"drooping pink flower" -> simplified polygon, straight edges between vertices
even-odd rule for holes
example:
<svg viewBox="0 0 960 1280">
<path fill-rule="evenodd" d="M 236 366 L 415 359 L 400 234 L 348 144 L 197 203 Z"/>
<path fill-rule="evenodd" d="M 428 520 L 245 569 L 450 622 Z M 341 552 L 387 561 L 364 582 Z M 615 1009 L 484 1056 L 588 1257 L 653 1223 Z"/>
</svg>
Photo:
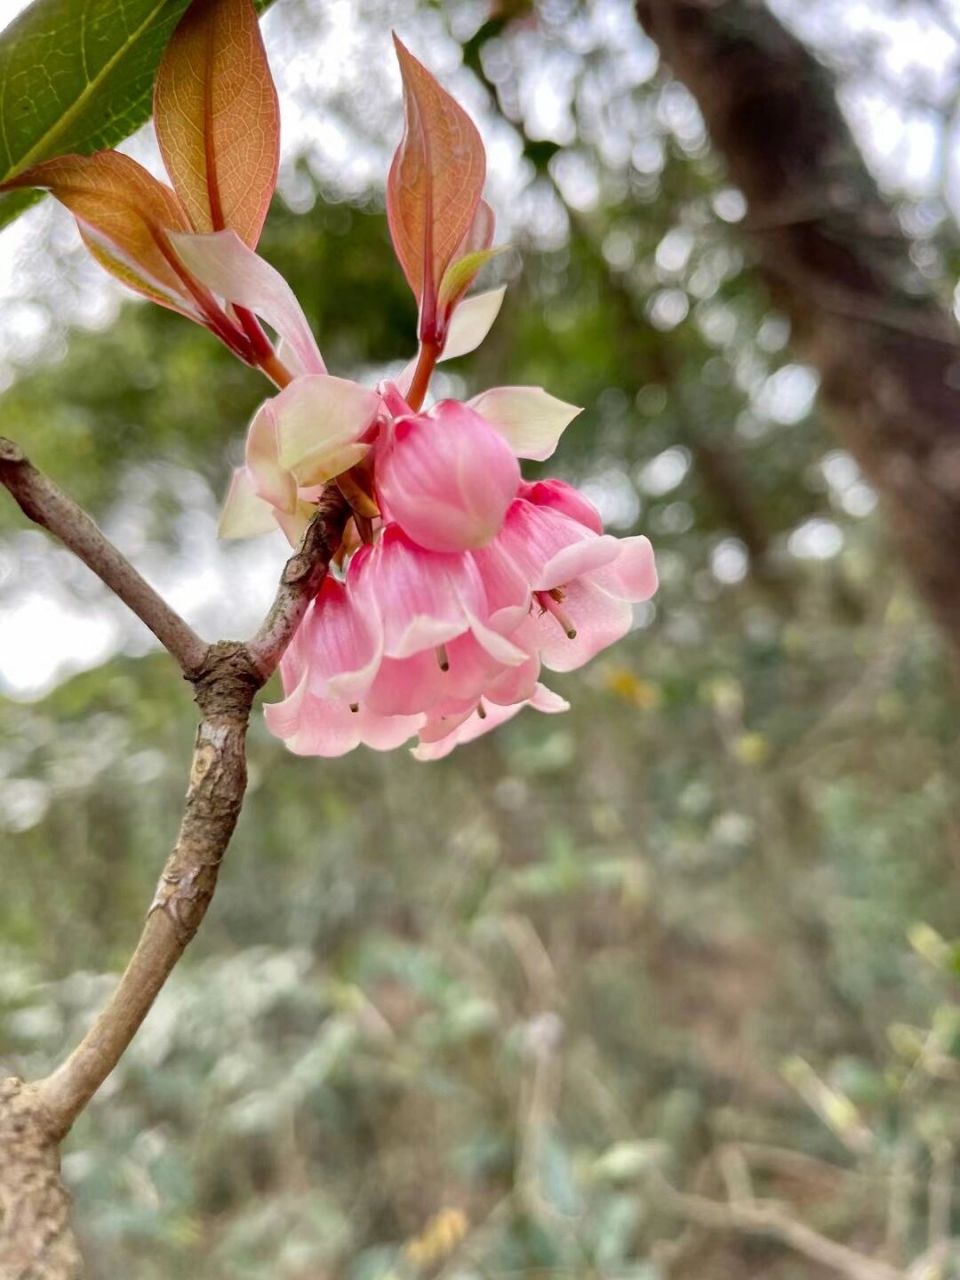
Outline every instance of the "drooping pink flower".
<svg viewBox="0 0 960 1280">
<path fill-rule="evenodd" d="M 441 709 L 429 717 L 419 731 L 418 744 L 411 750 L 415 758 L 424 762 L 442 759 L 457 746 L 470 742 L 513 718 L 526 706 L 547 714 L 557 714 L 569 709 L 568 702 L 541 684 L 537 684 L 528 699 L 510 704 L 482 703 L 477 706 Z"/>
<path fill-rule="evenodd" d="M 520 468 L 506 440 L 473 410 L 454 401 L 442 401 L 428 413 L 404 417 L 384 427 L 377 445 L 376 485 L 384 514 L 399 524 L 406 534 L 423 548 L 439 552 L 457 552 L 485 545 L 498 533 L 520 483 Z"/>
<path fill-rule="evenodd" d="M 429 649 L 433 651 L 469 633 L 495 661 L 512 666 L 524 660 L 526 654 L 508 640 L 506 632 L 516 624 L 520 614 L 492 617 L 483 576 L 472 553 L 445 553 L 428 551 L 415 544 L 395 522 L 385 525 L 374 547 L 362 547 L 352 558 L 347 581 L 368 600 L 374 601 L 382 621 L 384 658 L 405 659 Z"/>
<path fill-rule="evenodd" d="M 343 583 L 328 575 L 280 663 L 284 700 L 264 707 L 268 728 L 296 754 L 332 757 L 343 755 L 362 743 L 377 750 L 388 750 L 403 744 L 416 734 L 425 719 L 424 715 L 381 716 L 367 706 L 363 699 L 381 664 L 382 636 L 377 612 L 369 608 L 365 600 L 350 593 Z"/>
<path fill-rule="evenodd" d="M 511 662 L 498 661 L 469 631 L 437 649 L 424 650 L 404 659 L 384 658 L 374 680 L 365 696 L 366 706 L 382 715 L 412 714 L 431 711 L 438 706 L 453 704 L 475 707 L 482 697 L 498 702 L 521 702 L 530 696 L 540 671 L 539 657 L 515 646 L 509 652 Z"/>
<path fill-rule="evenodd" d="M 551 506 L 528 499 L 519 497 L 510 508 L 496 547 L 527 580 L 535 607 L 519 631 L 517 643 L 539 652 L 545 666 L 561 672 L 575 669 L 624 636 L 632 625 L 633 605 L 650 599 L 658 585 L 652 548 L 646 537 L 619 539 L 599 533 Z M 557 497 L 558 489 L 547 490 L 548 497 Z"/>
<path fill-rule="evenodd" d="M 310 692 L 308 675 L 304 673 L 297 685 L 281 702 L 266 705 L 264 709 L 267 726 L 295 754 L 330 758 L 342 756 L 362 744 L 379 751 L 391 750 L 402 745 L 416 735 L 425 720 L 423 715 L 385 717 L 377 715 L 362 704 L 353 707 L 341 698 L 320 698 Z"/>
</svg>

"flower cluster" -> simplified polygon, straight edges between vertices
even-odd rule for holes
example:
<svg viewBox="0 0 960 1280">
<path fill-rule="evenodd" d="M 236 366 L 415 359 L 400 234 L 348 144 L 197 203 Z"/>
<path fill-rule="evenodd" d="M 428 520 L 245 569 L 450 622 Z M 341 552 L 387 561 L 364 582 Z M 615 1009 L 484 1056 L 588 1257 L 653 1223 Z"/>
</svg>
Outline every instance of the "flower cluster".
<svg viewBox="0 0 960 1280">
<path fill-rule="evenodd" d="M 329 373 L 293 291 L 255 249 L 276 179 L 279 141 L 276 97 L 251 0 L 195 0 L 168 45 L 155 84 L 154 123 L 172 186 L 163 184 L 128 157 L 109 151 L 44 161 L 3 185 L 45 187 L 73 211 L 92 254 L 127 286 L 207 327 L 241 359 L 264 372 L 278 390 L 258 408 L 248 430 L 244 465 L 234 474 L 221 519 L 222 536 L 244 537 L 280 527 L 295 547 L 331 485 L 350 510 L 338 554 L 280 664 L 285 698 L 266 708 L 267 725 L 297 753 L 334 757 L 362 743 L 385 750 L 417 737 L 416 757 L 436 759 L 530 706 L 545 713 L 564 710 L 568 704 L 540 683 L 541 668 L 571 671 L 625 634 L 631 623 L 633 604 L 651 597 L 657 580 L 650 544 L 643 536 L 619 540 L 604 534 L 597 510 L 562 480 L 523 481 L 519 460 L 546 460 L 578 410 L 535 387 L 496 387 L 465 403 L 442 401 L 423 411 L 436 363 L 473 351 L 496 319 L 504 289 L 466 296 L 475 278 L 493 254 L 494 215 L 482 197 L 486 154 L 470 118 L 398 40 L 406 125 L 387 180 L 387 213 L 395 253 L 418 303 L 418 353 L 399 377 L 372 390 Z"/>
<path fill-rule="evenodd" d="M 348 540 L 340 575 L 329 575 L 281 663 L 285 700 L 266 708 L 268 726 L 296 753 L 327 756 L 339 755 L 362 743 L 378 749 L 390 749 L 417 735 L 416 757 L 433 760 L 512 717 L 526 704 L 546 713 L 566 710 L 567 704 L 540 683 L 541 665 L 560 672 L 577 668 L 629 630 L 633 602 L 649 599 L 657 584 L 649 540 L 604 536 L 598 512 L 573 487 L 557 479 L 526 484 L 520 476 L 516 435 L 464 404 L 445 400 L 426 414 L 412 412 L 395 387 L 387 385 L 364 462 L 365 494 L 377 517 L 359 516 L 363 541 Z M 497 402 L 521 406 L 539 391 L 506 388 L 487 394 Z M 555 425 L 569 417 L 569 407 L 553 400 Z M 539 438 L 542 448 L 547 414 L 542 414 Z"/>
</svg>

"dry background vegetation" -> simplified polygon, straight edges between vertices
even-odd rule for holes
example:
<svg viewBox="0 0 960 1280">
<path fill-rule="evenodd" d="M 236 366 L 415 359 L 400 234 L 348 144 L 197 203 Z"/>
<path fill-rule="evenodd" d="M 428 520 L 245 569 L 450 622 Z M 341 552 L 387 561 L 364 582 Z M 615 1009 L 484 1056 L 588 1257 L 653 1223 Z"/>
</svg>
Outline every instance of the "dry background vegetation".
<svg viewBox="0 0 960 1280">
<path fill-rule="evenodd" d="M 625 3 L 556 0 L 489 18 L 483 6 L 278 1 L 266 24 L 291 140 L 263 251 L 293 282 L 335 371 L 372 378 L 411 347 L 414 314 L 389 248 L 380 187 L 398 118 L 385 29 L 392 22 L 481 119 L 493 160 L 493 197 L 517 253 L 500 266 L 512 282 L 503 316 L 483 351 L 451 368 L 450 393 L 531 381 L 585 407 L 551 468 L 589 489 L 615 532 L 646 531 L 657 545 L 663 588 L 631 638 L 586 671 L 556 682 L 574 706 L 563 719 L 532 716 L 434 766 L 362 752 L 331 763 L 290 758 L 254 724 L 251 794 L 209 919 L 122 1066 L 71 1137 L 64 1161 L 93 1278 L 224 1278 L 600 1276 L 628 1280 L 814 1280 L 835 1274 L 957 1276 L 955 1148 L 960 1136 L 957 699 L 939 639 L 905 579 L 872 492 L 816 412 L 814 373 L 790 349 L 791 330 L 758 281 L 737 197 L 688 94 L 663 70 Z M 0 661 L 11 697 L 0 705 L 0 1049 L 3 1066 L 31 1076 L 49 1069 L 98 1005 L 131 946 L 176 824 L 194 716 L 183 682 L 85 577 L 4 505 L 0 511 Z M 156 576 L 192 596 L 192 613 L 212 635 L 254 615 L 283 549 L 211 551 L 216 503 L 263 386 L 202 333 L 166 312 L 111 301 L 76 254 L 66 221 L 41 207 L 19 239 L 19 284 L 4 321 L 3 425 Z M 918 272 L 949 305 L 960 259 L 949 184 L 960 42 L 947 10 L 891 4 L 873 34 L 852 35 L 855 6 L 815 0 L 801 14 L 784 10 L 825 57 L 855 117 L 864 101 L 907 122 L 904 157 L 872 155 Z M 22 625 L 39 617 L 47 650 L 70 628 L 101 627 L 84 669 L 27 693 Z M 897 24 L 907 21 L 953 55 L 935 75 Z M 910 169 L 927 127 L 945 162 Z M 817 1255 L 828 1236 L 853 1252 Z"/>
</svg>

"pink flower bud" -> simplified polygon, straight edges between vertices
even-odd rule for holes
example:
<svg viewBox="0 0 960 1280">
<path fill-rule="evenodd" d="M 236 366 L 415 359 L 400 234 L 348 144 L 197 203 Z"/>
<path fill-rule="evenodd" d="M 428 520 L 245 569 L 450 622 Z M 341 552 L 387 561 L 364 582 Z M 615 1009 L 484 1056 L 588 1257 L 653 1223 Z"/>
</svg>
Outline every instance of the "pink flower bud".
<svg viewBox="0 0 960 1280">
<path fill-rule="evenodd" d="M 482 547 L 496 536 L 520 483 L 519 465 L 504 438 L 474 411 L 452 400 L 438 403 L 430 414 L 405 417 L 383 430 L 376 454 L 376 482 L 382 508 L 416 544 L 431 551 L 452 552 Z"/>
</svg>

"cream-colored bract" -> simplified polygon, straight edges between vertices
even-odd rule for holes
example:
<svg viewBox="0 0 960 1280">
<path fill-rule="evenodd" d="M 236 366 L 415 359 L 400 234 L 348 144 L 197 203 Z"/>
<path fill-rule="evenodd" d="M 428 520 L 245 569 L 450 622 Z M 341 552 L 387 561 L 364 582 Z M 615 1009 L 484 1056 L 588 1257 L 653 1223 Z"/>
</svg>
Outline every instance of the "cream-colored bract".
<svg viewBox="0 0 960 1280">
<path fill-rule="evenodd" d="M 552 456 L 564 430 L 582 410 L 547 393 L 543 388 L 527 386 L 506 386 L 492 389 L 482 393 L 467 403 L 505 437 L 519 458 L 542 461 Z"/>
</svg>

